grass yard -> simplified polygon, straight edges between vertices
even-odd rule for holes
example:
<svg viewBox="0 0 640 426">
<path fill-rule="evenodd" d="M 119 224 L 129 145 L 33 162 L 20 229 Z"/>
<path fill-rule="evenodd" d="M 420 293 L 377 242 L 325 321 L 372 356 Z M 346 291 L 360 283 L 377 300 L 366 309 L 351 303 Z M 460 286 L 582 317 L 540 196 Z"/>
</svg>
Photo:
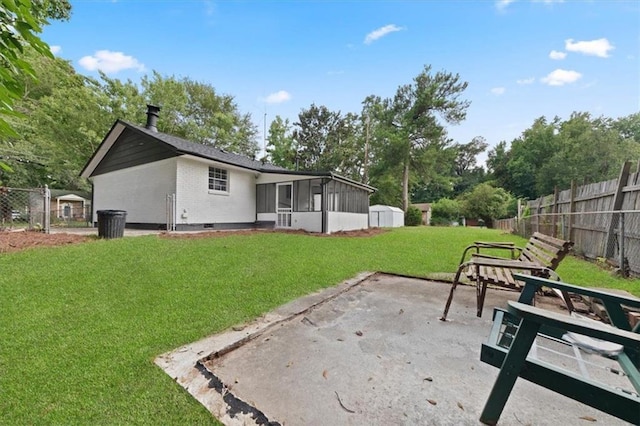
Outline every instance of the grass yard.
<svg viewBox="0 0 640 426">
<path fill-rule="evenodd" d="M 336 284 L 362 271 L 382 271 L 421 276 L 442 272 L 454 273 L 462 251 L 473 240 L 515 241 L 521 244 L 525 240 L 488 229 L 423 227 L 398 229 L 372 237 L 326 237 L 281 233 L 260 233 L 201 239 L 167 239 L 154 236 L 95 241 L 62 247 L 36 249 L 0 255 L 0 424 L 216 424 L 204 408 L 152 363 L 157 355 L 253 318 L 299 296 Z M 564 259 L 558 271 L 565 281 L 591 286 L 623 288 L 640 297 L 640 280 L 624 280 L 612 277 L 595 265 L 573 258 Z M 442 294 L 443 307 L 448 294 Z"/>
</svg>

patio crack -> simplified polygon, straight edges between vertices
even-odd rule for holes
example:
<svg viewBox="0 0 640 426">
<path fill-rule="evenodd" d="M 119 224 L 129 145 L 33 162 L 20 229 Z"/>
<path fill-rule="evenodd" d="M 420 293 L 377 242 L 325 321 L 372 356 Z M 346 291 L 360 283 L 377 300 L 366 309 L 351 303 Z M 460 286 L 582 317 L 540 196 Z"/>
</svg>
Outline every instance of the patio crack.
<svg viewBox="0 0 640 426">
<path fill-rule="evenodd" d="M 268 419 L 266 415 L 255 407 L 238 398 L 232 393 L 228 389 L 225 384 L 200 361 L 197 361 L 195 367 L 209 382 L 208 388 L 213 389 L 221 395 L 227 407 L 227 412 L 233 419 L 240 414 L 245 414 L 250 416 L 255 421 L 257 425 L 274 426 L 281 426 L 279 422 L 271 421 Z"/>
</svg>

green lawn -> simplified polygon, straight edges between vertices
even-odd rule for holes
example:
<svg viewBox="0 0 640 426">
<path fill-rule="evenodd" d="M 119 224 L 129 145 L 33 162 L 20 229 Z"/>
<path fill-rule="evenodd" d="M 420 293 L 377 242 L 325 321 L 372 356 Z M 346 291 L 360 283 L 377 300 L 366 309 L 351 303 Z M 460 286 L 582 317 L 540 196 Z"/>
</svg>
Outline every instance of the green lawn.
<svg viewBox="0 0 640 426">
<path fill-rule="evenodd" d="M 291 299 L 340 282 L 362 271 L 382 271 L 421 276 L 444 272 L 454 273 L 463 248 L 474 240 L 524 241 L 520 238 L 485 229 L 424 227 L 398 229 L 377 236 L 364 238 L 326 237 L 281 233 L 261 233 L 192 240 L 164 239 L 153 236 L 94 241 L 72 246 L 35 249 L 0 256 L 0 424 L 214 424 L 212 416 L 152 362 L 157 355 L 255 317 Z M 558 271 L 565 281 L 592 286 L 624 288 L 640 296 L 640 280 L 615 279 L 595 265 L 571 257 L 562 263 Z M 443 306 L 447 295 L 442 294 Z"/>
</svg>

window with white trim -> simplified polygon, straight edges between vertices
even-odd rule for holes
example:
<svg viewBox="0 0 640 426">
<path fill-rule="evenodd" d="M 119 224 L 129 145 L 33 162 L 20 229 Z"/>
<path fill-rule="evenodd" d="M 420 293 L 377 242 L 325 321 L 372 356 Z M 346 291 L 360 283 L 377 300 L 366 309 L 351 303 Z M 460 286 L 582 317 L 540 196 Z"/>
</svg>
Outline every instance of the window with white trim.
<svg viewBox="0 0 640 426">
<path fill-rule="evenodd" d="M 208 186 L 211 191 L 229 192 L 229 179 L 227 170 L 215 167 L 209 167 L 209 173 Z"/>
</svg>

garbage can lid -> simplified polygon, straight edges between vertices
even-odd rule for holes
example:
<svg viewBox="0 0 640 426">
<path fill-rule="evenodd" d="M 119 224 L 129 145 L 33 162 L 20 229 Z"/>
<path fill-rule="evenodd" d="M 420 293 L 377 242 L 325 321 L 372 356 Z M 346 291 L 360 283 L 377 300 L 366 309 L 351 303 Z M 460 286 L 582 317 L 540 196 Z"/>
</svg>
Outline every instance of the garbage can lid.
<svg viewBox="0 0 640 426">
<path fill-rule="evenodd" d="M 98 210 L 97 213 L 99 215 L 114 215 L 112 216 L 119 215 L 126 215 L 127 212 L 123 210 Z"/>
</svg>

